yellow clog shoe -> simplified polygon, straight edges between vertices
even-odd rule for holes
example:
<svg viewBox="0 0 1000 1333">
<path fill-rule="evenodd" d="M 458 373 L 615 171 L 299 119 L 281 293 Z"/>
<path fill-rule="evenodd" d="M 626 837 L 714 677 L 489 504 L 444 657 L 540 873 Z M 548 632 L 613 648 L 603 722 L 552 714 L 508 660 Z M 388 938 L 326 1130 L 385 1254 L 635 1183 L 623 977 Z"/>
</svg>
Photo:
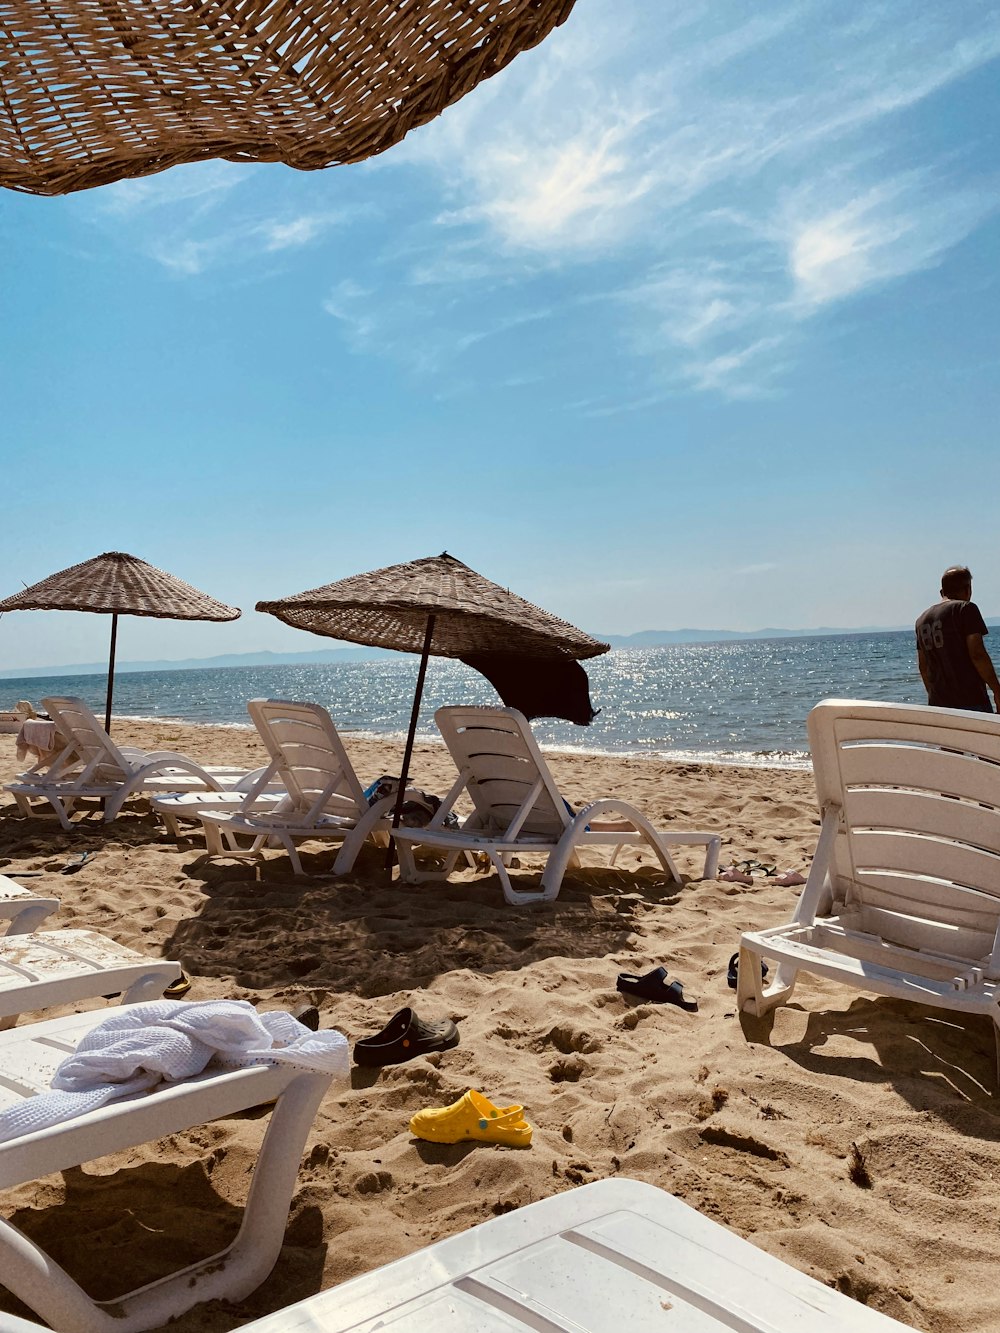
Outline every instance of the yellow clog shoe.
<svg viewBox="0 0 1000 1333">
<path fill-rule="evenodd" d="M 428 1141 L 451 1144 L 469 1140 L 500 1144 L 516 1147 L 526 1147 L 530 1145 L 532 1129 L 523 1117 L 523 1109 L 519 1104 L 497 1109 L 483 1094 L 470 1090 L 452 1104 L 442 1108 L 428 1108 L 417 1112 L 410 1121 L 410 1130 L 415 1136 Z"/>
</svg>

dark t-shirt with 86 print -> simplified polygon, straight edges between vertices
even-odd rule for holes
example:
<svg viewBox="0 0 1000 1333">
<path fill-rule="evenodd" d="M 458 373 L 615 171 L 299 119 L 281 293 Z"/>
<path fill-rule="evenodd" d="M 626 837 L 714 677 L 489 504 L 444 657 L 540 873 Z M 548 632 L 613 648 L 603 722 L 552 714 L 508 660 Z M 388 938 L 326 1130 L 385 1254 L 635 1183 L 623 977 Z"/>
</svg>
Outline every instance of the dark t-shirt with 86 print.
<svg viewBox="0 0 1000 1333">
<path fill-rule="evenodd" d="M 977 605 L 971 602 L 945 600 L 927 609 L 915 623 L 917 647 L 923 650 L 928 680 L 928 703 L 932 706 L 987 712 L 993 712 L 986 687 L 969 653 L 966 637 L 971 634 L 985 635 L 989 632 Z"/>
</svg>

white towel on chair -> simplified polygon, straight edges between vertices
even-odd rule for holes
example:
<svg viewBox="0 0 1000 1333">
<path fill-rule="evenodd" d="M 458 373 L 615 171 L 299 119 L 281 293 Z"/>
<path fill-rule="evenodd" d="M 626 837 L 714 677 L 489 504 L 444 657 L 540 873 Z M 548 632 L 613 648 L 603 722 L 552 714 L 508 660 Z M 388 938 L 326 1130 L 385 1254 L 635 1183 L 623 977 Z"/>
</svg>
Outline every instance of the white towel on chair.
<svg viewBox="0 0 1000 1333">
<path fill-rule="evenodd" d="M 53 1091 L 34 1096 L 0 1114 L 0 1143 L 64 1122 L 114 1101 L 150 1090 L 162 1082 L 178 1082 L 202 1072 L 210 1062 L 227 1069 L 270 1063 L 284 1063 L 341 1077 L 349 1074 L 348 1042 L 344 1035 L 334 1030 L 312 1032 L 285 1011 L 259 1013 L 246 1001 L 214 1001 L 196 1002 L 158 1001 L 124 1006 L 85 1035 L 74 1052 L 58 1066 L 52 1080 Z"/>
</svg>

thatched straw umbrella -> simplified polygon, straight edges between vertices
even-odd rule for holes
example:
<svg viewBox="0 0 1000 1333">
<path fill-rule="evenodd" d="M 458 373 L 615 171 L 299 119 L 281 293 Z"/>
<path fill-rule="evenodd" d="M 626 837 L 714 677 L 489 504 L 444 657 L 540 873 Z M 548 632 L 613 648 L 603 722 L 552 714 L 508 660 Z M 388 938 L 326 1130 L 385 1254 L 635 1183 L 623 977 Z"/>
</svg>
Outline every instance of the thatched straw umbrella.
<svg viewBox="0 0 1000 1333">
<path fill-rule="evenodd" d="M 257 602 L 257 608 L 297 628 L 340 640 L 421 654 L 393 824 L 398 826 L 417 724 L 429 654 L 460 659 L 490 679 L 505 703 L 531 716 L 561 717 L 585 726 L 594 718 L 586 675 L 578 661 L 608 652 L 609 646 L 489 580 L 450 555 L 445 554 L 372 571 L 274 601 Z"/>
<path fill-rule="evenodd" d="M 354 0 L 299 0 L 294 4 L 248 4 L 241 0 L 207 0 L 193 5 L 165 0 L 0 0 L 0 31 L 5 32 L 0 120 L 0 186 L 40 195 L 56 195 L 153 173 L 178 164 L 218 158 L 236 161 L 279 161 L 303 170 L 359 162 L 386 150 L 538 43 L 567 18 L 575 0 L 407 0 L 405 4 L 358 3 Z"/>
<path fill-rule="evenodd" d="M 0 602 L 0 613 L 18 610 L 67 610 L 111 614 L 112 620 L 107 687 L 105 726 L 110 733 L 118 616 L 122 614 L 169 619 L 226 621 L 238 618 L 241 612 L 214 599 L 188 584 L 132 555 L 116 552 L 109 552 L 61 571 Z"/>
</svg>

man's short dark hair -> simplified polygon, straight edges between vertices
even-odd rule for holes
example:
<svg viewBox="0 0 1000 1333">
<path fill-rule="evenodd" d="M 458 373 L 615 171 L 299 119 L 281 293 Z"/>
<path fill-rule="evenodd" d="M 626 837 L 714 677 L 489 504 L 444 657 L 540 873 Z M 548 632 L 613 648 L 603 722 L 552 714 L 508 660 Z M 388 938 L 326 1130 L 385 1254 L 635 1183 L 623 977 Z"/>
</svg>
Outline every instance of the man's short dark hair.
<svg viewBox="0 0 1000 1333">
<path fill-rule="evenodd" d="M 959 566 L 953 566 L 945 570 L 941 580 L 941 593 L 947 597 L 955 597 L 967 588 L 971 587 L 972 579 L 971 571 L 967 567 Z"/>
</svg>

